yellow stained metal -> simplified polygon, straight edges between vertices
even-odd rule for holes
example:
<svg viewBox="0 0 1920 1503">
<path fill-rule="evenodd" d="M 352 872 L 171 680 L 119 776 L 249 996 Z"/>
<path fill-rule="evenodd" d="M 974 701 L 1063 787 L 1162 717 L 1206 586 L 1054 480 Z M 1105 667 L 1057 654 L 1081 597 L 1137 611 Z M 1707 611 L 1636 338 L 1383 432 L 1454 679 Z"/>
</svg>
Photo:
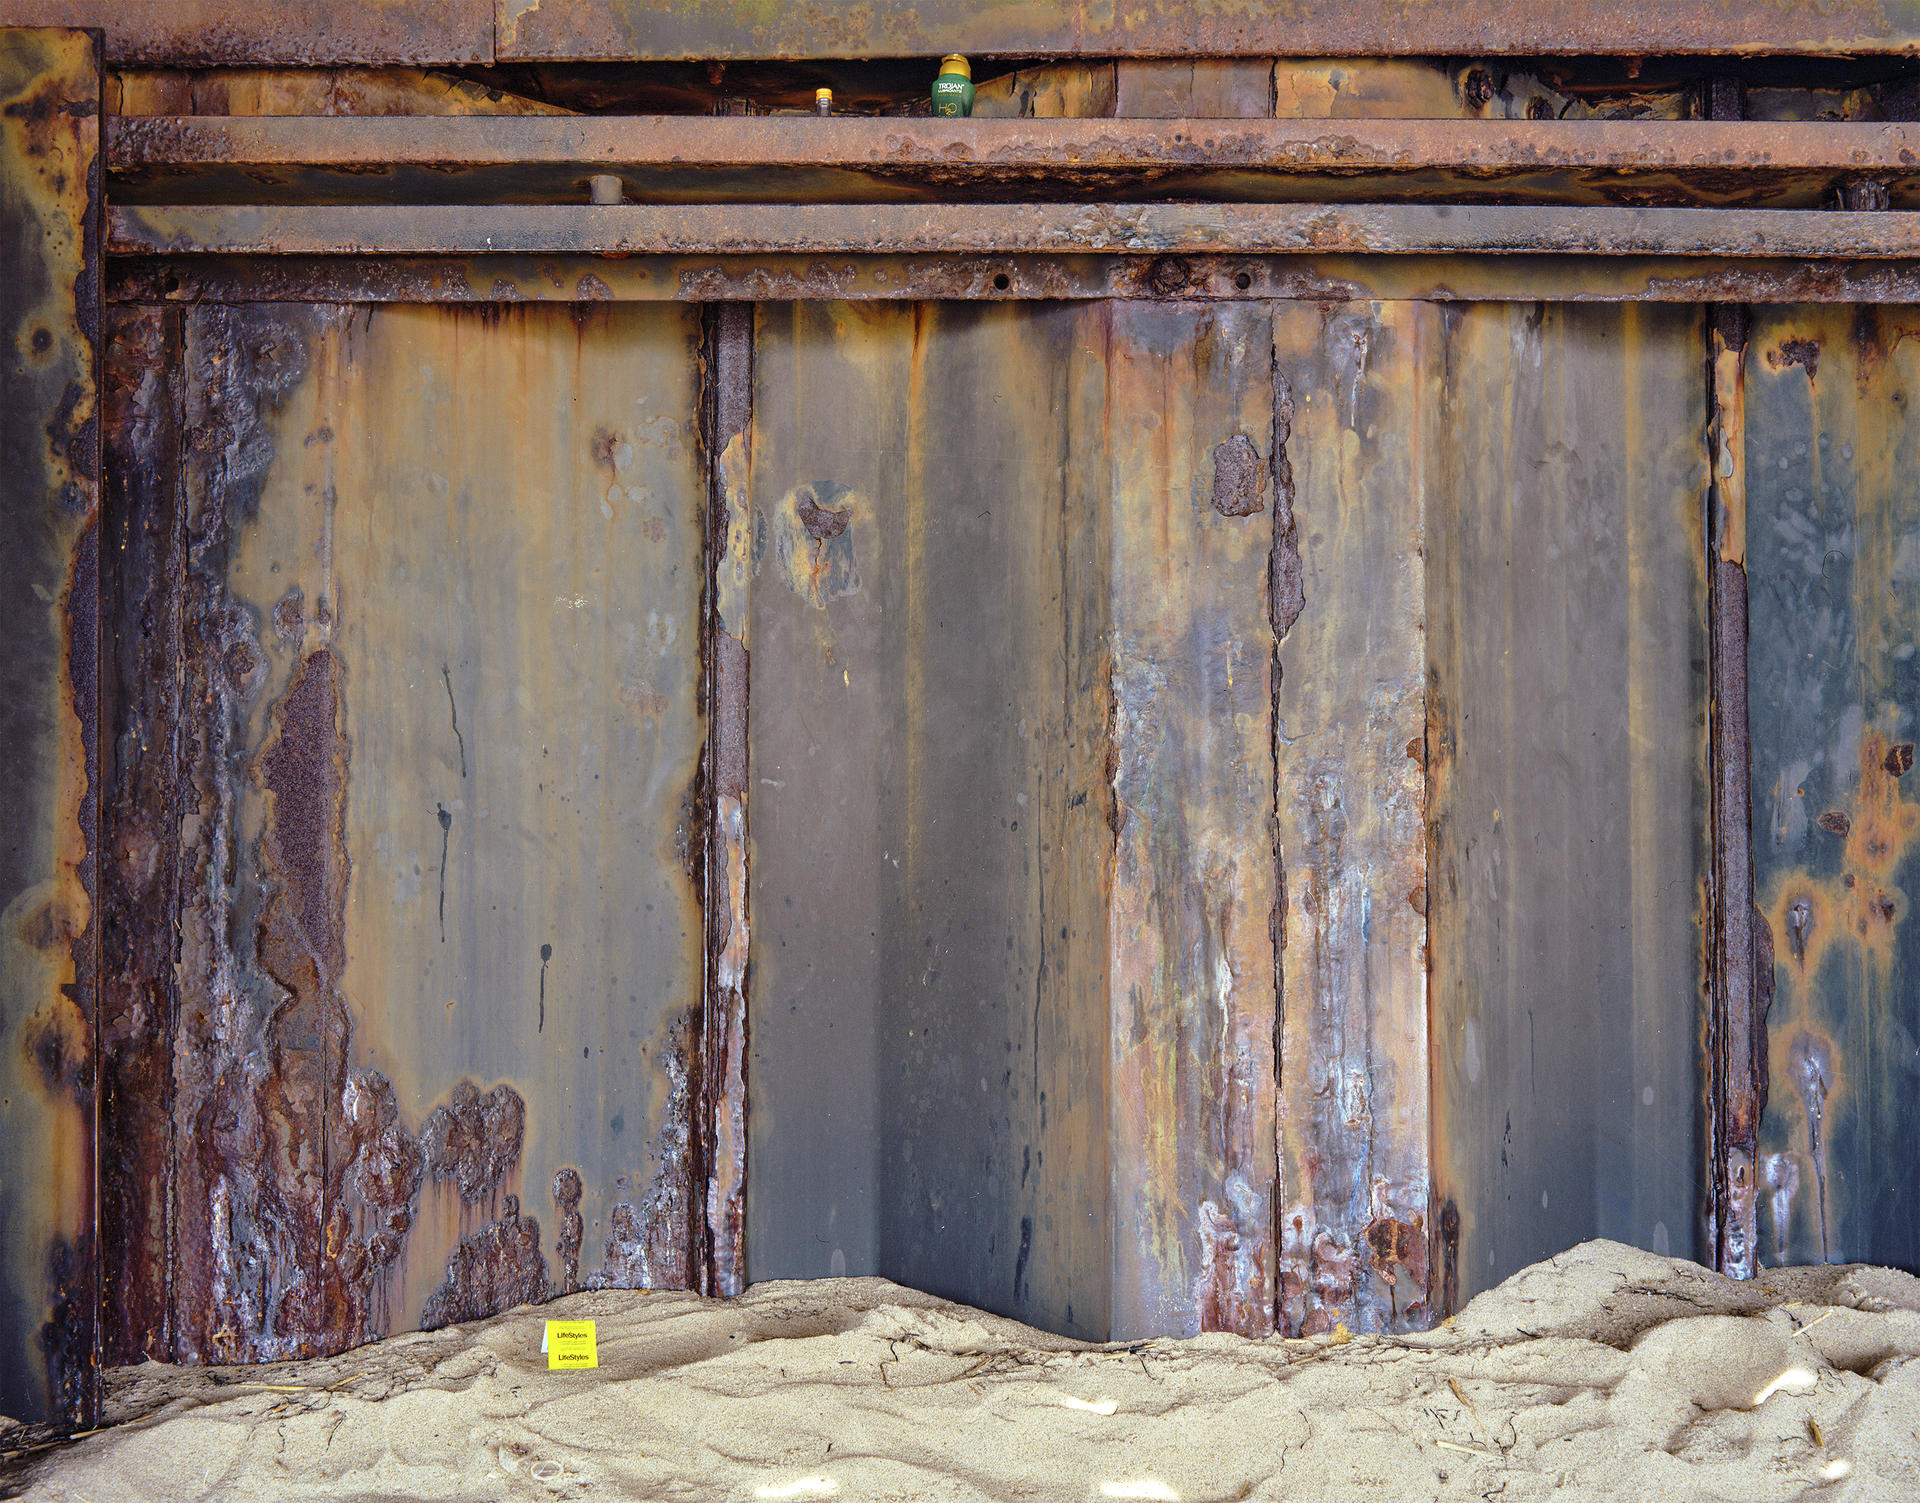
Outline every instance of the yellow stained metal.
<svg viewBox="0 0 1920 1503">
<path fill-rule="evenodd" d="M 507 115 L 562 115 L 574 112 L 520 96 L 506 94 L 452 74 L 404 68 L 255 69 L 188 70 L 122 69 L 109 75 L 105 89 L 111 115 L 123 117 L 158 115 Z"/>
<path fill-rule="evenodd" d="M 1706 633 L 1702 500 L 1707 482 L 1703 327 L 1689 309 L 1481 307 L 1447 311 L 1427 529 L 1429 564 L 1433 1103 L 1438 1201 L 1457 1215 L 1457 1247 L 1442 1246 L 1438 1279 L 1457 1301 L 1584 1237 L 1606 1236 L 1681 1255 L 1692 1253 L 1703 1156 L 1696 1125 L 1704 963 Z"/>
<path fill-rule="evenodd" d="M 978 84 L 971 115 L 982 118 L 1049 118 L 1102 117 L 1114 114 L 1115 70 L 1112 63 L 1063 62 L 1039 65 Z"/>
<path fill-rule="evenodd" d="M 1426 618 L 1425 536 L 1435 474 L 1444 313 L 1429 303 L 1355 303 L 1333 308 L 1276 304 L 1276 369 L 1290 417 L 1290 458 L 1303 607 L 1281 642 L 1275 737 L 1283 914 L 1279 1220 L 1282 1318 L 1289 1332 L 1392 1327 L 1425 1301 L 1429 1182 L 1425 812 Z"/>
<path fill-rule="evenodd" d="M 1912 1203 L 1913 1041 L 1920 1029 L 1912 900 L 1920 881 L 1920 806 L 1910 773 L 1920 697 L 1920 495 L 1920 424 L 1910 414 L 1920 395 L 1920 318 L 1913 308 L 1787 308 L 1755 310 L 1745 371 L 1755 898 L 1770 931 L 1775 989 L 1768 1024 L 1769 1087 L 1761 1127 L 1760 1221 L 1763 1261 L 1913 1261 L 1920 1249 L 1920 1217 Z"/>
<path fill-rule="evenodd" d="M 0 1134 L 8 1155 L 0 1187 L 0 1412 L 19 1419 L 82 1421 L 92 1407 L 95 924 L 93 908 L 97 685 L 98 458 L 97 435 L 99 56 L 95 38 L 77 31 L 0 29 L 0 438 L 7 460 L 0 482 L 0 770 L 7 806 L 0 818 Z"/>
<path fill-rule="evenodd" d="M 555 1276 L 553 1176 L 570 1166 L 584 1181 L 582 1278 L 597 1270 L 621 1202 L 649 1214 L 648 1191 L 687 1174 L 687 1021 L 701 1006 L 701 922 L 691 877 L 695 787 L 705 727 L 699 701 L 703 486 L 697 438 L 698 311 L 664 306 L 472 309 L 406 307 L 318 310 L 305 327 L 304 370 L 268 418 L 260 501 L 234 542 L 227 587 L 249 614 L 266 664 L 245 744 L 266 745 L 269 716 L 303 659 L 326 647 L 341 665 L 346 746 L 344 834 L 350 865 L 342 988 L 353 1029 L 349 1067 L 391 1079 L 409 1132 L 463 1079 L 512 1085 L 527 1103 L 520 1160 L 475 1204 L 430 1173 L 385 1305 L 395 1330 L 415 1325 L 459 1237 L 502 1212 L 510 1195 L 539 1220 Z M 256 779 L 238 784 L 244 853 L 272 811 Z M 610 1277 L 633 1282 L 633 1248 L 615 1248 Z M 677 1287 L 682 1268 L 651 1270 L 654 1280 Z"/>
</svg>

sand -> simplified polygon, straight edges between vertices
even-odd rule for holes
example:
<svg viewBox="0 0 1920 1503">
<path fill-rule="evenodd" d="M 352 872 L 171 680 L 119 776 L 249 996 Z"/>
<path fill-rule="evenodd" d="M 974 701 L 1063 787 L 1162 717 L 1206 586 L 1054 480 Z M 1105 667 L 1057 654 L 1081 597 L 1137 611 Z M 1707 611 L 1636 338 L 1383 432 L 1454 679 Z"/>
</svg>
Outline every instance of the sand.
<svg viewBox="0 0 1920 1503">
<path fill-rule="evenodd" d="M 1863 1267 L 1781 1270 L 1744 1286 L 1684 1262 L 1599 1241 L 1529 1269 L 1469 1304 L 1448 1327 L 1414 1337 L 1252 1341 L 1223 1335 L 1104 1348 L 1058 1338 L 872 1278 L 766 1284 L 729 1303 L 676 1294 L 589 1292 L 444 1332 L 397 1337 L 334 1359 L 259 1369 L 127 1368 L 111 1384 L 114 1425 L 32 1463 L 24 1496 L 48 1500 L 275 1500 L 498 1499 L 686 1500 L 1337 1499 L 1663 1500 L 1920 1499 L 1920 1279 Z M 544 1317 L 596 1319 L 601 1368 L 550 1373 L 539 1350 Z"/>
</svg>

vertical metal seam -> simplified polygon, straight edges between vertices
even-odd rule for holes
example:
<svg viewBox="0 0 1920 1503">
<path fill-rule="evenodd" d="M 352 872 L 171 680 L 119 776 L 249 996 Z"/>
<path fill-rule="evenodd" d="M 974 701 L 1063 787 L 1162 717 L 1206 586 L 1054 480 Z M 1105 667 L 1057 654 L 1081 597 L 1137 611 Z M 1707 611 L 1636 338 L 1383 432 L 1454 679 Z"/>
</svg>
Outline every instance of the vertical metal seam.
<svg viewBox="0 0 1920 1503">
<path fill-rule="evenodd" d="M 167 782 L 173 798 L 165 828 L 177 845 L 171 857 L 166 909 L 174 915 L 172 965 L 164 981 L 167 1003 L 167 1069 L 160 1089 L 167 1106 L 168 1134 L 165 1225 L 166 1232 L 162 1361 L 179 1362 L 177 1314 L 174 1301 L 178 1267 L 178 1183 L 179 1125 L 175 1110 L 176 1079 L 172 1060 L 178 1047 L 181 1009 L 178 968 L 183 935 L 177 918 L 182 910 L 184 858 L 178 847 L 188 771 L 188 755 L 184 713 L 188 683 L 186 629 L 188 593 L 191 584 L 188 549 L 186 450 L 177 440 L 174 445 L 170 516 L 172 576 L 169 582 L 168 648 L 174 683 L 171 701 L 175 711 L 168 729 L 168 755 L 174 766 Z M 162 400 L 171 406 L 175 435 L 185 431 L 187 418 L 182 377 L 186 356 L 185 313 L 177 304 L 163 307 L 162 342 L 166 382 Z"/>
<path fill-rule="evenodd" d="M 85 878 L 91 909 L 84 937 L 85 991 L 91 1006 L 92 1108 L 90 1159 L 84 1170 L 90 1177 L 91 1292 L 89 1370 L 79 1413 L 71 1417 L 83 1428 L 97 1424 L 100 1409 L 105 1293 L 100 1212 L 102 1038 L 100 1029 L 103 975 L 100 786 L 104 776 L 104 734 L 101 699 L 108 635 L 105 630 L 104 583 L 109 565 L 104 544 L 105 344 L 104 294 L 106 109 L 104 31 L 88 27 L 94 76 L 95 149 L 88 165 L 82 279 L 78 295 L 91 305 L 80 310 L 83 329 L 90 324 L 94 407 L 89 454 L 82 458 L 92 471 L 95 550 L 91 676 L 94 687 L 91 744 L 83 750 L 89 781 L 82 818 L 92 826 Z"/>
</svg>

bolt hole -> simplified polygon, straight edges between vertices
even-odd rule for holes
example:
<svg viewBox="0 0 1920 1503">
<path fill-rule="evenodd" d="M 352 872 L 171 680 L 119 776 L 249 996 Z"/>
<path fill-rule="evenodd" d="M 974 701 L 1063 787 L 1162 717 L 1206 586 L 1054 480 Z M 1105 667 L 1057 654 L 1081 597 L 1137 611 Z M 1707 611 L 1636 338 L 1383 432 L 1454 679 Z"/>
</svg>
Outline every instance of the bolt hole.
<svg viewBox="0 0 1920 1503">
<path fill-rule="evenodd" d="M 163 283 L 165 291 L 170 294 L 177 292 L 179 288 L 179 277 L 174 273 L 170 271 L 165 274 Z"/>
<path fill-rule="evenodd" d="M 1244 291 L 1251 287 L 1253 279 L 1250 272 L 1243 270 L 1234 275 L 1234 284 L 1237 289 Z"/>
<path fill-rule="evenodd" d="M 1011 285 L 1009 275 L 1000 272 L 993 277 L 993 286 L 996 291 L 1004 292 L 1009 290 Z"/>
</svg>

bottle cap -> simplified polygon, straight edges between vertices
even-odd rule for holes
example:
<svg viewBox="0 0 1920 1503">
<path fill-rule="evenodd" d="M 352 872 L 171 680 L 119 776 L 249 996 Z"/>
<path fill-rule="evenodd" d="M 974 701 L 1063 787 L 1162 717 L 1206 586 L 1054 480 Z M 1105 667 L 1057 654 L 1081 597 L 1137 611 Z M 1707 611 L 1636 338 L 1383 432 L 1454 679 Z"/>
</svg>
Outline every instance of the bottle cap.
<svg viewBox="0 0 1920 1503">
<path fill-rule="evenodd" d="M 816 104 L 831 104 L 833 97 L 833 92 L 831 88 L 821 87 L 816 90 Z"/>
<path fill-rule="evenodd" d="M 965 57 L 959 54 L 950 54 L 943 58 L 939 70 L 940 75 L 957 74 L 971 80 L 970 65 Z"/>
</svg>

